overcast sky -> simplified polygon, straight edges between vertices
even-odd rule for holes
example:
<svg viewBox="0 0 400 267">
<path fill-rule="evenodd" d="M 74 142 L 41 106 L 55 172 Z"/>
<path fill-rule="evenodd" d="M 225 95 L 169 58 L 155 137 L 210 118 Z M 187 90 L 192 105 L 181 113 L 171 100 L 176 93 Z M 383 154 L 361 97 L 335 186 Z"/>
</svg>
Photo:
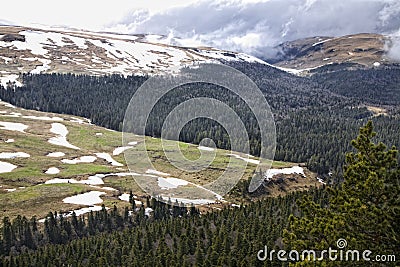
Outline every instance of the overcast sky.
<svg viewBox="0 0 400 267">
<path fill-rule="evenodd" d="M 25 1 L 13 0 L 2 4 L 0 11 L 0 21 L 23 25 L 35 23 L 49 25 L 65 26 L 98 31 L 103 30 L 125 33 L 152 33 L 181 38 L 186 45 L 201 44 L 213 46 L 223 49 L 240 51 L 262 57 L 271 56 L 274 52 L 273 47 L 282 42 L 312 36 L 338 36 L 348 34 L 364 32 L 384 33 L 395 35 L 400 35 L 400 0 L 240 0 L 215 1 L 211 0 L 162 0 L 158 1 L 150 0 L 128 0 L 96 1 L 82 0 L 58 1 L 50 0 Z"/>
</svg>

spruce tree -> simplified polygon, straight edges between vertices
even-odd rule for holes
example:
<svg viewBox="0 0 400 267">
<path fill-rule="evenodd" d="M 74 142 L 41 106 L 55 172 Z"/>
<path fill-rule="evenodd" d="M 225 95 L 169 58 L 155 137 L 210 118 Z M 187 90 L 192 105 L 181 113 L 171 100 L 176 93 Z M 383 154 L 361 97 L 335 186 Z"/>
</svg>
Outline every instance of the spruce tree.
<svg viewBox="0 0 400 267">
<path fill-rule="evenodd" d="M 346 164 L 344 168 L 344 183 L 340 186 L 328 188 L 329 200 L 327 204 L 318 204 L 309 196 L 304 197 L 298 204 L 302 215 L 298 216 L 290 215 L 289 226 L 284 232 L 284 241 L 289 249 L 295 249 L 299 251 L 312 249 L 321 250 L 330 248 L 341 249 L 336 242 L 341 238 L 347 240 L 347 246 L 342 250 L 357 250 L 361 251 L 368 250 L 373 252 L 370 257 L 377 254 L 395 255 L 400 247 L 399 214 L 399 206 L 400 191 L 399 187 L 400 169 L 397 159 L 398 152 L 395 148 L 387 149 L 383 143 L 375 144 L 372 140 L 376 134 L 373 130 L 372 122 L 368 122 L 360 131 L 359 136 L 351 143 L 357 151 L 346 155 Z M 316 262 L 318 264 L 337 266 L 346 262 Z M 301 266 L 315 266 L 315 262 L 303 261 L 295 264 Z M 353 265 L 365 265 L 365 262 L 352 262 Z"/>
</svg>

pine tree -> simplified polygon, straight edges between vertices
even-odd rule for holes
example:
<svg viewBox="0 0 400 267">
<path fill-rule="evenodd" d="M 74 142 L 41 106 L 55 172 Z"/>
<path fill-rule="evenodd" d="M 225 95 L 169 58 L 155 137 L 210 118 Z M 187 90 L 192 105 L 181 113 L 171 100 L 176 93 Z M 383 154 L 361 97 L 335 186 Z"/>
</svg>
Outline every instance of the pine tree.
<svg viewBox="0 0 400 267">
<path fill-rule="evenodd" d="M 400 233 L 398 224 L 400 217 L 399 206 L 400 190 L 399 186 L 400 168 L 397 159 L 397 151 L 394 147 L 388 150 L 383 143 L 376 144 L 371 141 L 376 134 L 373 130 L 372 122 L 368 122 L 360 131 L 359 136 L 351 143 L 358 152 L 346 154 L 346 164 L 344 170 L 344 181 L 341 187 L 333 188 L 328 188 L 329 194 L 329 205 L 318 204 L 308 195 L 298 204 L 302 213 L 301 217 L 290 216 L 288 229 L 284 230 L 284 240 L 289 249 L 304 250 L 308 249 L 323 250 L 329 247 L 338 248 L 337 239 L 344 238 L 347 242 L 347 249 L 363 251 L 367 249 L 376 254 L 396 254 L 400 245 Z M 305 261 L 297 265 L 308 265 Z M 337 266 L 337 262 L 327 262 L 331 264 Z M 366 263 L 360 261 L 361 265 Z M 315 263 L 310 263 L 313 267 Z"/>
</svg>

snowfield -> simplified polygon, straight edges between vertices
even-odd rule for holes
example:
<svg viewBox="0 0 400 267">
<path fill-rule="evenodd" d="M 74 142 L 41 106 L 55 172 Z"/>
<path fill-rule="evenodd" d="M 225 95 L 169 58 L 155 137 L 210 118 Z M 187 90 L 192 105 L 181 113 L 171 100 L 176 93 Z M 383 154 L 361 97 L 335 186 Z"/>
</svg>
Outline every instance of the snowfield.
<svg viewBox="0 0 400 267">
<path fill-rule="evenodd" d="M 269 169 L 265 175 L 265 178 L 268 180 L 272 178 L 274 176 L 280 174 L 299 174 L 305 176 L 303 168 L 298 166 L 294 166 L 290 168 L 274 169 Z"/>
<path fill-rule="evenodd" d="M 114 149 L 113 154 L 114 156 L 119 155 L 125 151 L 126 150 L 133 148 L 133 146 L 125 146 L 121 147 L 118 147 Z"/>
<path fill-rule="evenodd" d="M 198 146 L 199 151 L 200 150 L 207 151 L 214 151 L 215 149 L 210 147 L 202 146 Z"/>
<path fill-rule="evenodd" d="M 152 169 L 148 169 L 147 171 L 146 169 L 146 174 L 151 174 L 164 176 L 168 176 L 171 174 L 167 173 L 166 173 Z"/>
<path fill-rule="evenodd" d="M 46 174 L 58 174 L 60 171 L 58 168 L 54 167 L 50 167 L 45 173 Z"/>
<path fill-rule="evenodd" d="M 103 202 L 103 201 L 100 197 L 100 196 L 105 194 L 104 192 L 96 191 L 91 191 L 86 193 L 80 194 L 63 199 L 64 204 L 65 203 L 81 205 L 93 205 L 98 204 Z"/>
<path fill-rule="evenodd" d="M 71 164 L 86 163 L 90 163 L 94 162 L 97 158 L 94 156 L 82 156 L 82 157 L 71 159 L 73 160 L 67 159 L 62 159 L 61 161 L 62 163 Z"/>
<path fill-rule="evenodd" d="M 124 166 L 124 165 L 114 160 L 109 153 L 95 153 L 95 155 L 99 158 L 106 160 L 108 162 L 113 166 L 117 166 L 121 167 Z"/>
<path fill-rule="evenodd" d="M 17 166 L 10 163 L 0 161 L 0 173 L 7 173 L 13 171 L 16 167 L 17 169 Z"/>
<path fill-rule="evenodd" d="M 52 152 L 48 154 L 45 156 L 52 157 L 61 157 L 65 156 L 65 153 L 61 152 Z"/>
<path fill-rule="evenodd" d="M 71 144 L 67 141 L 68 130 L 65 125 L 64 125 L 60 123 L 52 123 L 52 128 L 51 126 L 50 132 L 54 133 L 55 134 L 59 136 L 50 138 L 48 142 L 55 145 L 62 146 L 73 149 L 79 150 L 80 148 Z"/>
<path fill-rule="evenodd" d="M 158 180 L 158 186 L 162 189 L 171 189 L 176 188 L 180 186 L 184 186 L 190 184 L 186 181 L 178 178 L 163 178 L 159 177 Z"/>
<path fill-rule="evenodd" d="M 232 52 L 192 45 L 179 47 L 171 44 L 170 39 L 156 35 L 138 36 L 120 34 L 72 31 L 67 29 L 45 28 L 41 29 L 9 27 L 14 31 L 25 37 L 25 41 L 14 40 L 10 42 L 0 41 L 0 46 L 6 53 L 0 53 L 0 57 L 4 58 L 7 64 L 13 60 L 25 68 L 23 72 L 29 72 L 33 74 L 46 73 L 65 68 L 64 65 L 68 65 L 68 70 L 75 73 L 100 74 L 120 74 L 126 76 L 134 73 L 141 74 L 174 73 L 184 66 L 201 63 L 217 63 L 221 61 L 233 61 L 256 62 L 263 64 L 268 64 L 261 60 L 243 53 Z M 0 81 L 3 86 L 7 85 L 8 81 L 14 82 L 18 87 L 23 85 L 18 81 L 20 72 L 14 71 L 0 74 Z M 12 59 L 8 57 L 9 53 L 15 55 Z"/>
<path fill-rule="evenodd" d="M 228 154 L 226 155 L 232 156 L 238 159 L 240 159 L 249 163 L 258 165 L 259 163 L 260 165 L 260 161 L 258 160 L 246 158 L 239 156 L 241 155 L 233 154 Z"/>
<path fill-rule="evenodd" d="M 4 152 L 0 153 L 0 159 L 11 159 L 21 157 L 21 158 L 25 158 L 30 157 L 30 155 L 24 152 Z"/>
<path fill-rule="evenodd" d="M 0 129 L 8 130 L 12 131 L 16 131 L 23 132 L 29 127 L 27 125 L 20 123 L 8 122 L 0 121 L 0 126 L 3 126 Z"/>
</svg>

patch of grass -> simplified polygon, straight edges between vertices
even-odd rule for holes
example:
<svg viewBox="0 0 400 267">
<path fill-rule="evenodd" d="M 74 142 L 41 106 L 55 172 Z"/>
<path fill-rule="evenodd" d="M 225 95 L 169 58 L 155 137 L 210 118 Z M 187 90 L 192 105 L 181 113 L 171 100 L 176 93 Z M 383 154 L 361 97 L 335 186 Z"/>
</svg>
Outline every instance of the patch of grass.
<svg viewBox="0 0 400 267">
<path fill-rule="evenodd" d="M 3 216 L 14 217 L 18 215 L 24 215 L 28 217 L 35 216 L 39 218 L 44 217 L 49 211 L 70 210 L 77 208 L 77 205 L 67 204 L 62 202 L 63 198 L 76 194 L 82 193 L 88 190 L 88 186 L 79 184 L 53 184 L 49 185 L 39 185 L 27 187 L 23 189 L 18 189 L 13 192 L 9 192 L 0 194 L 0 209 L 2 212 Z"/>
</svg>

